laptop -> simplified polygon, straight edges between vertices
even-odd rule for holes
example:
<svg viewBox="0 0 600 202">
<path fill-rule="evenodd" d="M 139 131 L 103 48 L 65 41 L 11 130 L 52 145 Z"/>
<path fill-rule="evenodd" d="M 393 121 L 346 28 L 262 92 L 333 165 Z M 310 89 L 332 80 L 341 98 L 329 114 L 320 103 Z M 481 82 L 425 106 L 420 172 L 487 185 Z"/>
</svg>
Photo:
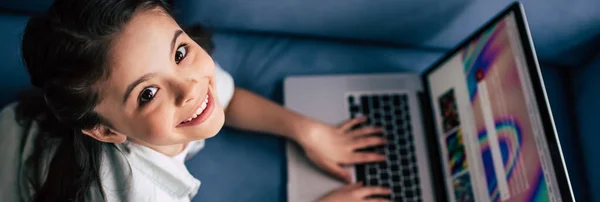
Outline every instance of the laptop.
<svg viewBox="0 0 600 202">
<path fill-rule="evenodd" d="M 292 76 L 284 80 L 284 103 L 287 108 L 330 124 L 338 124 L 345 120 L 363 115 L 368 118 L 364 125 L 383 127 L 384 131 L 380 135 L 388 140 L 384 146 L 362 149 L 356 152 L 368 151 L 382 153 L 388 158 L 384 162 L 360 164 L 347 167 L 354 180 L 363 182 L 367 186 L 373 185 L 390 187 L 393 193 L 388 197 L 394 201 L 413 202 L 448 201 L 452 202 L 491 201 L 521 202 L 526 201 L 574 201 L 571 187 L 532 41 L 522 5 L 516 2 L 509 6 L 423 73 L 417 74 L 392 74 Z M 343 185 L 341 181 L 322 171 L 312 164 L 296 144 L 288 142 L 286 150 L 288 167 L 288 201 L 293 202 L 313 201 Z"/>
</svg>

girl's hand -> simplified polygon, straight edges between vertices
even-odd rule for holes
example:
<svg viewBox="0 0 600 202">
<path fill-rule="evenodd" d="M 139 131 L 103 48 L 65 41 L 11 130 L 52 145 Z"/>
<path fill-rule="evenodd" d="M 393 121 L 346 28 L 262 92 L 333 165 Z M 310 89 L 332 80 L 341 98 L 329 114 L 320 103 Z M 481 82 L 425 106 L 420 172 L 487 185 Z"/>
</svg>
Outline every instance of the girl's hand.
<svg viewBox="0 0 600 202">
<path fill-rule="evenodd" d="M 385 144 L 385 139 L 378 136 L 366 136 L 383 131 L 379 128 L 371 127 L 363 127 L 358 129 L 352 130 L 353 126 L 360 124 L 367 119 L 363 117 L 359 117 L 348 121 L 337 127 L 315 121 L 301 124 L 295 132 L 294 136 L 297 141 L 303 148 L 308 158 L 320 168 L 348 182 L 352 182 L 351 175 L 341 166 L 361 163 L 385 161 L 385 156 L 377 153 L 357 152 L 358 149 Z"/>
<path fill-rule="evenodd" d="M 333 191 L 317 201 L 318 202 L 391 202 L 388 199 L 374 198 L 367 199 L 367 197 L 377 195 L 389 195 L 391 191 L 389 189 L 382 187 L 363 187 L 361 183 L 357 183 L 355 184 L 350 184 Z"/>
</svg>

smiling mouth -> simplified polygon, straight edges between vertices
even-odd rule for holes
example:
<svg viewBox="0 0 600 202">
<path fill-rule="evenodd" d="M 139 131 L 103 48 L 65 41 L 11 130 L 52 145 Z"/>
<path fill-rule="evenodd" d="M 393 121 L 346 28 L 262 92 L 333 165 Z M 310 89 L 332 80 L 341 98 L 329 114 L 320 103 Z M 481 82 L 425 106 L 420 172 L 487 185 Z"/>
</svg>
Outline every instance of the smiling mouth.
<svg viewBox="0 0 600 202">
<path fill-rule="evenodd" d="M 202 114 L 202 112 L 206 109 L 208 102 L 208 98 L 209 98 L 208 94 L 207 94 L 205 99 L 201 105 L 195 112 L 192 116 L 186 120 L 180 123 L 185 123 L 190 122 L 190 121 L 195 119 Z"/>
<path fill-rule="evenodd" d="M 196 109 L 192 115 L 185 120 L 179 123 L 176 127 L 181 127 L 197 125 L 205 121 L 210 115 L 211 114 L 214 107 L 214 101 L 213 96 L 210 95 L 210 89 L 205 98 L 198 108 Z"/>
</svg>

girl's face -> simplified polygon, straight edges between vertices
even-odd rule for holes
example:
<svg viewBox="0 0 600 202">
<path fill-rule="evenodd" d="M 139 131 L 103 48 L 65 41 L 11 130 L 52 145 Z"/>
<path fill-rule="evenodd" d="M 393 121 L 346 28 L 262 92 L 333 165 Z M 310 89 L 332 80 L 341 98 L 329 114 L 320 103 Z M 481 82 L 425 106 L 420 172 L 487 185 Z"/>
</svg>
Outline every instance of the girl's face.
<svg viewBox="0 0 600 202">
<path fill-rule="evenodd" d="M 173 155 L 180 151 L 182 143 L 212 137 L 220 130 L 224 122 L 224 112 L 218 101 L 215 77 L 215 64 L 209 55 L 185 33 L 170 16 L 160 9 L 154 9 L 137 13 L 114 38 L 108 55 L 111 74 L 108 80 L 100 85 L 102 100 L 95 110 L 111 124 L 111 128 L 95 129 L 97 134 L 92 137 L 105 142 L 119 142 L 126 139 L 147 146 L 164 153 Z M 98 137 L 97 133 L 101 132 L 102 136 Z"/>
</svg>

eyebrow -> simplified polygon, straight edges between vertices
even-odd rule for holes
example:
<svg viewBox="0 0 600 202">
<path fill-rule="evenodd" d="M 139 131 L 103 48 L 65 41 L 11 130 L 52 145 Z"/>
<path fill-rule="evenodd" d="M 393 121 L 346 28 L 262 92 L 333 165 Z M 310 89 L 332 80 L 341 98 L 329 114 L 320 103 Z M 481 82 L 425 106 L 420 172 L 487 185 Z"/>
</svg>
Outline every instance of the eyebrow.
<svg viewBox="0 0 600 202">
<path fill-rule="evenodd" d="M 173 55 L 173 51 L 174 51 L 177 38 L 184 32 L 181 30 L 176 30 L 174 34 L 173 38 L 171 42 L 171 51 L 170 55 Z"/>
<path fill-rule="evenodd" d="M 123 104 L 125 104 L 134 88 L 141 83 L 142 83 L 157 75 L 154 73 L 148 73 L 141 77 L 136 80 L 129 85 L 128 86 L 125 92 L 123 100 Z"/>
</svg>

